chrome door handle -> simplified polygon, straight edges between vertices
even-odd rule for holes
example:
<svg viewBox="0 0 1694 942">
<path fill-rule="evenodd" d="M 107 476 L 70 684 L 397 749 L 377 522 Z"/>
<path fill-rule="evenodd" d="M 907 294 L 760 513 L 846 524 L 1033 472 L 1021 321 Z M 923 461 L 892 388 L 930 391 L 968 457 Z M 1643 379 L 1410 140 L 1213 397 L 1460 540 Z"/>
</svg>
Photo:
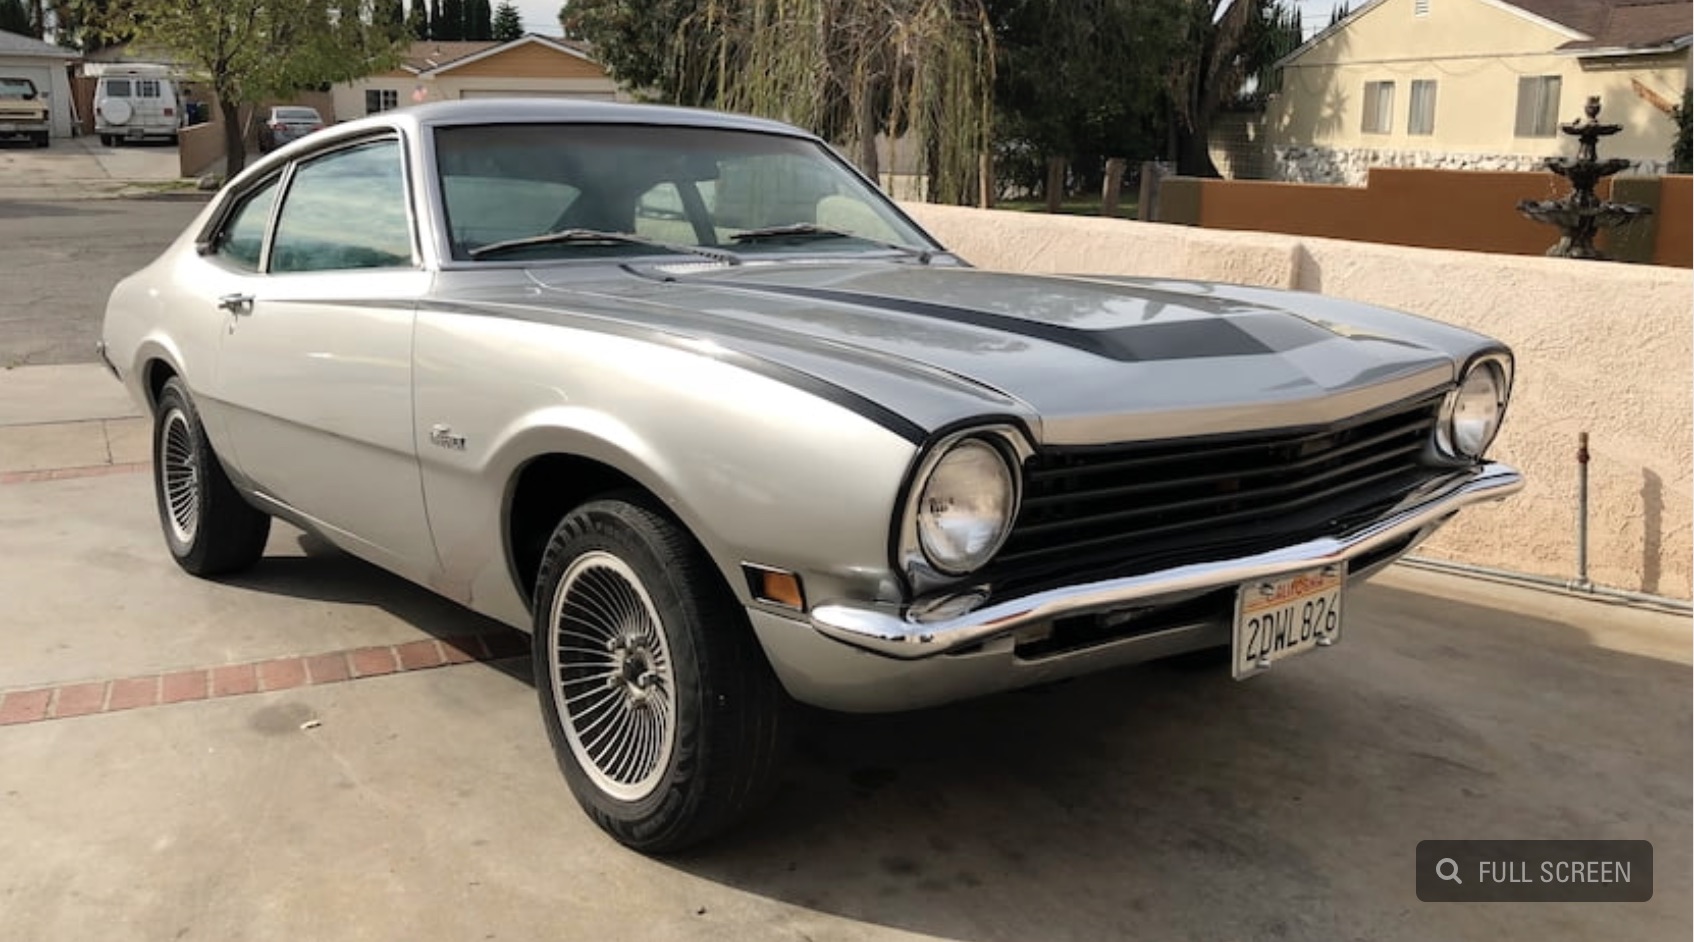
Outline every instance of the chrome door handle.
<svg viewBox="0 0 1694 942">
<path fill-rule="evenodd" d="M 219 297 L 217 308 L 226 310 L 237 316 L 247 315 L 251 313 L 253 305 L 253 296 L 242 294 L 230 294 Z"/>
</svg>

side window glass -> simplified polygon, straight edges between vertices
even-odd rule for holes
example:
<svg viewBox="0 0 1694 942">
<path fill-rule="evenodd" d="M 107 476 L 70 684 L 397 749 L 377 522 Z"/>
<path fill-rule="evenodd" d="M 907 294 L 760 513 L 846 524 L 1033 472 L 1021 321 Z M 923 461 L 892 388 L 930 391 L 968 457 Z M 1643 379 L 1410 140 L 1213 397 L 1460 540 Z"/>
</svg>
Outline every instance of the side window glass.
<svg viewBox="0 0 1694 942">
<path fill-rule="evenodd" d="M 231 214 L 216 239 L 216 255 L 230 264 L 249 271 L 257 271 L 259 267 L 265 231 L 277 193 L 277 182 L 274 178 L 259 190 L 245 198 L 244 202 Z"/>
<path fill-rule="evenodd" d="M 111 79 L 107 81 L 106 90 L 107 97 L 120 98 L 125 98 L 130 97 L 130 82 L 126 79 Z"/>
<path fill-rule="evenodd" d="M 401 154 L 397 140 L 385 140 L 348 148 L 299 166 L 283 202 L 273 242 L 270 269 L 271 273 L 399 267 L 411 267 L 413 259 Z"/>
</svg>

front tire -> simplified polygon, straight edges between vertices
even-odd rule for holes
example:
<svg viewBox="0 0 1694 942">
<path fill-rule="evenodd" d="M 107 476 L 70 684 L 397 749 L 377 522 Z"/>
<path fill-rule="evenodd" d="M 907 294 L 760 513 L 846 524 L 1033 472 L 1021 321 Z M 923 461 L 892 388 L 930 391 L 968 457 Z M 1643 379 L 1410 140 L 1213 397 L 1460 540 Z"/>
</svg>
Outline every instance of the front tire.
<svg viewBox="0 0 1694 942">
<path fill-rule="evenodd" d="M 698 544 L 673 521 L 637 503 L 600 499 L 569 513 L 552 535 L 542 561 L 534 605 L 534 669 L 543 720 L 564 777 L 588 817 L 619 842 L 647 853 L 669 853 L 721 833 L 769 794 L 787 746 L 792 707 L 753 636 L 745 615 Z"/>
<path fill-rule="evenodd" d="M 174 376 L 164 384 L 155 406 L 153 473 L 157 505 L 165 540 L 175 562 L 186 571 L 197 576 L 214 576 L 249 569 L 261 556 L 270 530 L 270 517 L 248 504 L 231 483 L 212 448 L 182 380 Z"/>
</svg>

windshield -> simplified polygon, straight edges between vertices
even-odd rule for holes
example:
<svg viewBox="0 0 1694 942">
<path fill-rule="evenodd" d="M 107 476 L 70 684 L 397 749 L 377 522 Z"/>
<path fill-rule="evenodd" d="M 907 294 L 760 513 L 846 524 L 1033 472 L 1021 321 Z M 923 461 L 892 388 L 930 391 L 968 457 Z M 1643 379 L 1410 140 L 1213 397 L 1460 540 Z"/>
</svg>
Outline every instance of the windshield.
<svg viewBox="0 0 1694 942">
<path fill-rule="evenodd" d="M 19 100 L 30 100 L 36 97 L 37 90 L 30 80 L 18 78 L 0 78 L 0 99 Z"/>
<path fill-rule="evenodd" d="M 277 108 L 273 113 L 276 120 L 281 121 L 315 123 L 321 120 L 319 115 L 314 109 L 294 108 Z"/>
<path fill-rule="evenodd" d="M 680 247 L 721 246 L 745 257 L 784 254 L 890 253 L 903 246 L 932 251 L 936 246 L 896 212 L 885 198 L 815 142 L 772 134 L 697 128 L 561 124 L 557 125 L 488 125 L 445 128 L 436 131 L 437 165 L 455 259 L 469 259 L 479 247 L 573 229 L 633 235 L 643 241 L 547 240 L 496 254 L 499 260 L 639 255 L 665 251 L 652 242 Z"/>
</svg>

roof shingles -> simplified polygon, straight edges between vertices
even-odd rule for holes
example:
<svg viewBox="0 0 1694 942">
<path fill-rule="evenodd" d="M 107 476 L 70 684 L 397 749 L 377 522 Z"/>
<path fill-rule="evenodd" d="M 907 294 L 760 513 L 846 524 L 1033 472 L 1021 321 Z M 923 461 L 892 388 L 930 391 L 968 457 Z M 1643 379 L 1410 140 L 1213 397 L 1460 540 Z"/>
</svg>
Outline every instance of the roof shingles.
<svg viewBox="0 0 1694 942">
<path fill-rule="evenodd" d="M 1505 0 L 1511 5 L 1591 37 L 1566 43 L 1559 48 L 1568 50 L 1655 47 L 1669 46 L 1690 36 L 1694 10 L 1694 0 Z"/>
</svg>

